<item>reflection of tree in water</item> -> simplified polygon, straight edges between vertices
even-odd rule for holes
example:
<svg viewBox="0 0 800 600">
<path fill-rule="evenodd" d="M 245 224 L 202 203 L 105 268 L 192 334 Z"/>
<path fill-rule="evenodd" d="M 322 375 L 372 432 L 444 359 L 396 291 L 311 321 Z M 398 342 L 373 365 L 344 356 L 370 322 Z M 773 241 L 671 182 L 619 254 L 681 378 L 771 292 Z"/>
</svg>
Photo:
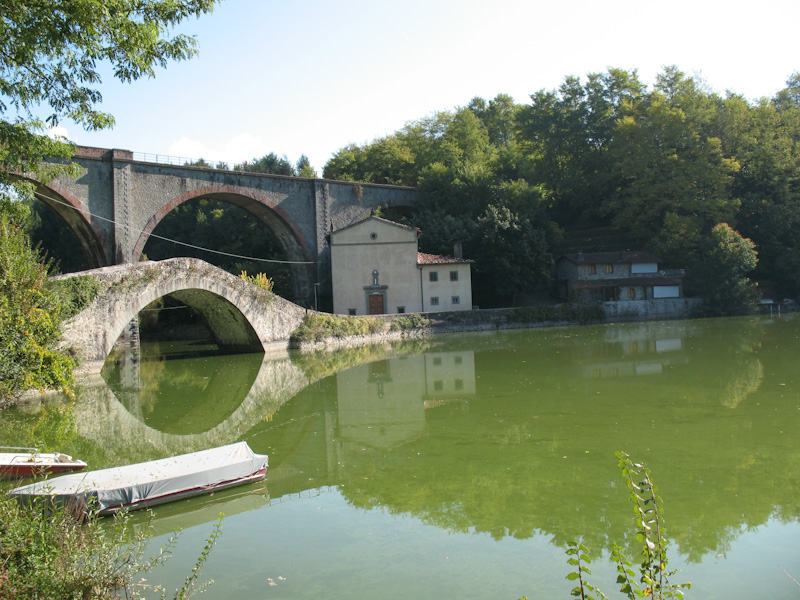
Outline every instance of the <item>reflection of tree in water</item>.
<svg viewBox="0 0 800 600">
<path fill-rule="evenodd" d="M 426 435 L 400 447 L 375 452 L 353 447 L 343 451 L 343 493 L 354 506 L 414 515 L 429 524 L 459 532 L 487 533 L 494 537 L 527 538 L 543 532 L 561 546 L 580 536 L 595 553 L 616 541 L 634 549 L 627 493 L 616 469 L 612 451 L 622 448 L 650 465 L 665 502 L 668 534 L 689 561 L 697 561 L 710 552 L 724 552 L 743 530 L 761 525 L 771 518 L 797 521 L 800 480 L 786 477 L 786 464 L 800 464 L 800 450 L 782 433 L 800 429 L 800 413 L 792 403 L 790 411 L 779 395 L 765 395 L 761 388 L 766 372 L 763 354 L 757 354 L 764 339 L 763 321 L 754 318 L 694 322 L 679 351 L 649 354 L 617 340 L 615 346 L 597 347 L 602 330 L 589 331 L 592 342 L 568 330 L 541 334 L 549 342 L 526 344 L 526 334 L 506 336 L 507 346 L 487 345 L 487 351 L 475 354 L 478 395 L 467 406 L 449 405 L 426 410 Z M 657 375 L 600 380 L 581 379 L 575 361 L 648 360 L 661 356 L 664 369 Z M 493 397 L 504 384 L 528 394 L 523 400 Z M 751 394 L 760 394 L 757 400 L 742 402 Z"/>
</svg>

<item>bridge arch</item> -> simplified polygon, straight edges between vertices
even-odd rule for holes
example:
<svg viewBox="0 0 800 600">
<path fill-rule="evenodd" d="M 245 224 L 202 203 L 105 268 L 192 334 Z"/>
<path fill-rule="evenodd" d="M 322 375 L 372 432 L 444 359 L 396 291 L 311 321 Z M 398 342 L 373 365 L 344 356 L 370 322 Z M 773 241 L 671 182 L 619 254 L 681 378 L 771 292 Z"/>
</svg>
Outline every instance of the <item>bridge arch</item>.
<svg viewBox="0 0 800 600">
<path fill-rule="evenodd" d="M 99 268 L 111 264 L 113 254 L 112 245 L 104 230 L 100 220 L 91 214 L 87 206 L 79 199 L 56 182 L 46 185 L 34 180 L 30 180 L 36 185 L 36 198 L 52 210 L 76 238 L 87 265 L 91 268 Z"/>
<path fill-rule="evenodd" d="M 230 185 L 218 184 L 187 191 L 166 203 L 147 221 L 136 242 L 133 253 L 134 260 L 141 256 L 148 239 L 160 222 L 173 210 L 187 201 L 204 198 L 221 200 L 248 212 L 272 232 L 288 261 L 293 261 L 289 266 L 292 277 L 293 292 L 296 299 L 304 299 L 315 280 L 316 267 L 313 259 L 314 253 L 311 245 L 299 227 L 286 212 L 265 194 L 254 189 Z"/>
<path fill-rule="evenodd" d="M 62 344 L 74 348 L 89 364 L 86 370 L 99 370 L 123 331 L 142 309 L 158 298 L 170 295 L 191 307 L 202 318 L 223 351 L 232 352 L 264 351 L 277 345 L 286 348 L 291 333 L 303 320 L 305 309 L 198 259 L 176 258 L 163 261 L 114 266 L 82 272 L 99 280 L 104 288 L 88 307 L 65 323 Z"/>
</svg>

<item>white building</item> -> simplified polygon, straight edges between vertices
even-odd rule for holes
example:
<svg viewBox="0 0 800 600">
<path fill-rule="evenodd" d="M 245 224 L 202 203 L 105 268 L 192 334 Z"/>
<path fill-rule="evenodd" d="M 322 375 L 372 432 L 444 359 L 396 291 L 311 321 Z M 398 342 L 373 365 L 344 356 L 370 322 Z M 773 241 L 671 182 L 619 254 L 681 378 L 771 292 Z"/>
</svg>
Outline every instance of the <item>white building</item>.
<svg viewBox="0 0 800 600">
<path fill-rule="evenodd" d="M 419 229 L 372 216 L 331 233 L 330 238 L 334 314 L 354 315 L 470 310 L 472 306 L 470 260 L 462 259 L 458 244 L 452 257 L 427 254 L 418 252 Z"/>
</svg>

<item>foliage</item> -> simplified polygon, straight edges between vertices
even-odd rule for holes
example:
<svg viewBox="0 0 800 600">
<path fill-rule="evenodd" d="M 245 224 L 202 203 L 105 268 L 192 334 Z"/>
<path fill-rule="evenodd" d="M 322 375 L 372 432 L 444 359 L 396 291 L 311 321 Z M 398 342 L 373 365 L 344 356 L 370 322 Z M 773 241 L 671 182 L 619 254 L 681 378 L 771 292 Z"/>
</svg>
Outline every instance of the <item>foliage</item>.
<svg viewBox="0 0 800 600">
<path fill-rule="evenodd" d="M 342 316 L 324 313 L 307 313 L 301 325 L 291 333 L 291 339 L 297 341 L 320 341 L 329 337 L 341 338 L 359 335 L 365 335 L 382 332 L 385 328 L 385 321 L 374 317 L 358 317 Z"/>
<path fill-rule="evenodd" d="M 48 265 L 42 262 L 39 252 L 31 244 L 23 229 L 27 212 L 21 204 L 7 199 L 0 199 L 0 408 L 15 400 L 27 389 L 57 389 L 70 394 L 74 379 L 72 371 L 75 365 L 73 359 L 57 350 L 56 345 L 60 337 L 61 303 L 48 282 Z"/>
<path fill-rule="evenodd" d="M 474 284 L 482 306 L 507 305 L 515 292 L 546 284 L 548 257 L 558 251 L 561 231 L 613 226 L 623 238 L 620 246 L 648 250 L 659 256 L 664 267 L 688 268 L 703 255 L 705 241 L 716 224 L 724 222 L 735 226 L 758 246 L 760 259 L 755 276 L 776 281 L 784 296 L 800 293 L 800 74 L 791 75 L 784 90 L 752 103 L 730 92 L 724 98 L 709 90 L 703 82 L 669 65 L 658 75 L 652 90 L 643 84 L 635 71 L 612 68 L 603 73 L 589 73 L 585 79 L 567 77 L 558 89 L 533 92 L 529 104 L 517 104 L 503 93 L 490 101 L 474 97 L 467 106 L 412 121 L 393 134 L 361 146 L 351 144 L 337 152 L 325 166 L 325 177 L 364 182 L 416 185 L 419 199 L 407 223 L 421 228 L 420 250 L 438 254 L 449 253 L 455 240 L 463 242 L 465 256 L 476 259 Z M 523 239 L 523 254 L 516 254 L 517 238 Z"/>
<path fill-rule="evenodd" d="M 290 176 L 296 176 L 296 172 L 294 167 L 289 161 L 286 156 L 279 157 L 274 153 L 270 153 L 260 158 L 255 158 L 251 161 L 247 161 L 234 165 L 233 171 L 242 171 L 254 173 L 271 174 Z"/>
<path fill-rule="evenodd" d="M 174 537 L 153 558 L 145 558 L 146 546 L 151 535 L 146 531 L 132 536 L 128 514 L 123 512 L 110 519 L 89 518 L 80 520 L 64 507 L 44 507 L 40 501 L 31 506 L 21 504 L 5 494 L 0 500 L 0 521 L 4 525 L 0 534 L 0 600 L 19 600 L 49 598 L 84 600 L 139 596 L 137 592 L 150 589 L 165 595 L 163 589 L 150 587 L 141 578 L 142 574 L 165 562 L 169 557 L 176 541 Z M 204 587 L 197 584 L 200 572 L 220 532 L 221 518 L 214 527 L 194 567 L 181 589 L 175 591 L 174 599 L 186 600 Z"/>
<path fill-rule="evenodd" d="M 258 273 L 250 277 L 245 270 L 240 273 L 240 278 L 243 280 L 269 292 L 272 292 L 274 284 L 273 280 L 268 277 L 263 273 Z"/>
<path fill-rule="evenodd" d="M 656 600 L 683 598 L 683 588 L 691 588 L 691 583 L 675 584 L 668 579 L 677 572 L 668 570 L 668 544 L 664 527 L 662 502 L 652 481 L 651 473 L 643 464 L 633 462 L 625 452 L 617 452 L 618 464 L 630 493 L 630 499 L 635 509 L 636 539 L 641 545 L 641 561 L 638 568 L 638 578 L 632 564 L 619 545 L 613 544 L 612 557 L 617 564 L 617 582 L 620 586 L 620 591 L 629 599 L 648 597 Z M 585 575 L 590 575 L 588 550 L 581 542 L 572 542 L 567 549 L 568 563 L 575 569 L 566 576 L 568 580 L 578 582 L 571 592 L 572 596 L 587 600 L 594 600 L 593 593 L 607 600 L 607 596 L 585 579 Z"/>
<path fill-rule="evenodd" d="M 392 330 L 406 330 L 423 328 L 433 323 L 433 319 L 428 318 L 419 313 L 414 313 L 395 318 L 392 322 L 391 327 Z"/>
<path fill-rule="evenodd" d="M 82 275 L 63 279 L 50 281 L 50 287 L 54 292 L 59 301 L 61 306 L 59 311 L 62 319 L 67 319 L 79 313 L 91 303 L 100 291 L 102 287 L 101 282 L 95 278 L 89 275 Z"/>
<path fill-rule="evenodd" d="M 725 315 L 747 313 L 755 309 L 759 294 L 754 284 L 747 279 L 747 274 L 753 271 L 757 264 L 757 253 L 752 241 L 742 236 L 725 223 L 720 223 L 713 228 L 710 235 L 701 246 L 699 259 L 692 271 L 688 285 L 694 286 L 703 298 L 702 310 L 708 315 Z"/>
<path fill-rule="evenodd" d="M 48 126 L 55 126 L 66 117 L 91 131 L 113 126 L 113 116 L 96 109 L 103 99 L 97 88 L 101 82 L 100 63 L 110 64 L 115 77 L 125 82 L 154 76 L 156 67 L 164 67 L 169 61 L 188 59 L 196 53 L 194 39 L 185 35 L 167 36 L 169 30 L 187 18 L 210 12 L 216 0 L 109 0 L 101 6 L 90 0 L 77 0 L 57 4 L 16 0 L 3 1 L 3 18 L 0 23 L 0 113 L 4 116 L 0 122 L 0 182 L 7 183 L 15 172 L 33 172 L 42 180 L 65 169 L 64 165 L 40 165 L 45 157 L 70 158 L 69 144 L 40 135 L 45 124 L 33 115 L 42 109 L 50 113 L 45 119 Z"/>
</svg>

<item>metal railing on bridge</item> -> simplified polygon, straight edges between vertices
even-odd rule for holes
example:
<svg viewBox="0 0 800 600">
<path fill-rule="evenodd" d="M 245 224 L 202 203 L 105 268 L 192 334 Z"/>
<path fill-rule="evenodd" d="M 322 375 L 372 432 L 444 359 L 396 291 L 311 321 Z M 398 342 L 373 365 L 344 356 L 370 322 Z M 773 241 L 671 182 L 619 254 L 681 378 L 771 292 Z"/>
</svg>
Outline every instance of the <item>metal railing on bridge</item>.
<svg viewBox="0 0 800 600">
<path fill-rule="evenodd" d="M 217 161 L 207 160 L 203 158 L 194 158 L 139 152 L 133 152 L 133 159 L 137 161 L 175 166 L 193 166 L 217 169 L 232 170 L 234 166 L 224 161 Z"/>
</svg>

